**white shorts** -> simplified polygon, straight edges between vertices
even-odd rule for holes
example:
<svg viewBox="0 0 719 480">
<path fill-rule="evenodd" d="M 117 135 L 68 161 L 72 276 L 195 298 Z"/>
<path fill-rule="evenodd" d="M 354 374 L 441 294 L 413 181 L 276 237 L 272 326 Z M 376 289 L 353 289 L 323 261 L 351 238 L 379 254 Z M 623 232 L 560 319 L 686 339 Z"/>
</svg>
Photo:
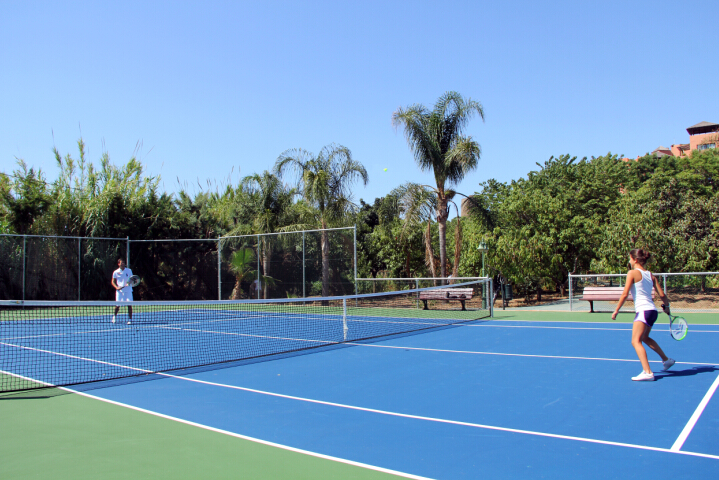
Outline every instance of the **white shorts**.
<svg viewBox="0 0 719 480">
<path fill-rule="evenodd" d="M 132 290 L 131 290 L 127 288 L 124 288 L 120 290 L 116 290 L 116 301 L 121 302 L 131 302 L 133 301 L 133 297 Z"/>
</svg>

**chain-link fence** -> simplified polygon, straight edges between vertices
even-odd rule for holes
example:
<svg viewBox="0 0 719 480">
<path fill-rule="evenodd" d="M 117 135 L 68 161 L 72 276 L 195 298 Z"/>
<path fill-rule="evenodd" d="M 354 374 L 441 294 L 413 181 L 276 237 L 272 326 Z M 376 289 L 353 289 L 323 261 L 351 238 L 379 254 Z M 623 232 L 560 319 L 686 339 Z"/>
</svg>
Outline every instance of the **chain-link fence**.
<svg viewBox="0 0 719 480">
<path fill-rule="evenodd" d="M 175 240 L 130 240 L 130 251 L 128 262 L 133 274 L 141 276 L 142 282 L 132 290 L 136 300 L 204 300 L 217 298 L 218 284 L 217 240 L 173 239 Z"/>
<path fill-rule="evenodd" d="M 476 281 L 485 279 L 486 277 L 419 277 L 415 278 L 356 278 L 358 294 L 381 293 L 431 287 Z"/>
<path fill-rule="evenodd" d="M 112 273 L 117 267 L 117 257 L 125 257 L 131 270 L 142 278 L 140 285 L 134 288 L 134 300 L 223 300 L 249 298 L 281 298 L 348 295 L 356 293 L 355 282 L 356 264 L 355 227 L 345 228 L 201 239 L 144 240 L 16 235 L 0 235 L 0 300 L 113 300 L 114 290 L 110 282 Z"/>
<path fill-rule="evenodd" d="M 358 294 L 365 294 L 384 293 L 434 287 L 472 282 L 475 289 L 472 296 L 482 299 L 480 308 L 490 308 L 486 303 L 488 299 L 493 297 L 491 289 L 492 282 L 485 277 L 448 277 L 446 278 L 438 277 L 416 278 L 356 278 Z M 422 304 L 418 296 L 415 303 L 418 307 Z M 481 291 L 475 290 L 478 288 L 484 289 Z M 451 302 L 440 302 L 446 304 Z"/>
<path fill-rule="evenodd" d="M 265 298 L 301 298 L 317 296 L 333 296 L 355 294 L 355 228 L 347 228 L 226 237 L 220 238 L 221 278 L 220 299 Z"/>
<path fill-rule="evenodd" d="M 689 272 L 685 273 L 653 273 L 659 280 L 670 301 L 672 312 L 681 313 L 719 313 L 719 272 Z M 626 274 L 605 274 L 603 275 L 570 275 L 569 282 L 569 298 L 570 310 L 577 311 L 613 312 L 626 281 Z M 620 311 L 625 312 L 634 312 L 634 305 L 630 295 Z M 659 308 L 662 302 L 655 292 L 655 304 Z M 595 300 L 602 297 L 613 299 L 607 300 Z"/>
<path fill-rule="evenodd" d="M 111 273 L 116 267 L 118 257 L 127 255 L 127 239 L 78 237 L 59 237 L 24 235 L 0 235 L 0 299 L 11 300 L 96 300 L 113 299 L 113 288 L 110 283 Z"/>
</svg>

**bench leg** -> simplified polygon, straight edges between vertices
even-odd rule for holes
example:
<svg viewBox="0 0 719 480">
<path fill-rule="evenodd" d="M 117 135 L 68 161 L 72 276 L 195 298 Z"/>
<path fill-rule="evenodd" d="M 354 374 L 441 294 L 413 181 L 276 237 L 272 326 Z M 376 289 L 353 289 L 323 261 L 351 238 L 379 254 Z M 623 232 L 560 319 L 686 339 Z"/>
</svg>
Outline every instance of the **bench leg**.
<svg viewBox="0 0 719 480">
<path fill-rule="evenodd" d="M 462 311 L 466 311 L 465 304 L 465 300 L 460 300 L 462 308 Z"/>
<path fill-rule="evenodd" d="M 426 299 L 422 299 L 423 304 L 424 302 L 424 306 L 423 310 L 428 310 L 428 304 Z"/>
<path fill-rule="evenodd" d="M 589 302 L 590 306 L 590 313 L 594 313 L 593 306 L 593 301 L 590 300 Z"/>
</svg>

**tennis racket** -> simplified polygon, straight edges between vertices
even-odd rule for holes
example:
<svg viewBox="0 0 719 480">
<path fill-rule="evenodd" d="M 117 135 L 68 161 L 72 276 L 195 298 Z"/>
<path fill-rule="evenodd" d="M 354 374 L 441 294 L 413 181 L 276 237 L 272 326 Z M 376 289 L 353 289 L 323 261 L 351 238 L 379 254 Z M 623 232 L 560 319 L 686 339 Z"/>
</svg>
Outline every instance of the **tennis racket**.
<svg viewBox="0 0 719 480">
<path fill-rule="evenodd" d="M 670 319 L 670 327 L 669 327 L 671 335 L 675 340 L 681 340 L 685 338 L 688 331 L 688 326 L 686 321 L 683 317 L 668 315 Z"/>
<path fill-rule="evenodd" d="M 122 288 L 124 288 L 128 286 L 135 287 L 141 283 L 141 278 L 137 275 L 132 275 L 128 280 L 126 285 Z"/>
</svg>

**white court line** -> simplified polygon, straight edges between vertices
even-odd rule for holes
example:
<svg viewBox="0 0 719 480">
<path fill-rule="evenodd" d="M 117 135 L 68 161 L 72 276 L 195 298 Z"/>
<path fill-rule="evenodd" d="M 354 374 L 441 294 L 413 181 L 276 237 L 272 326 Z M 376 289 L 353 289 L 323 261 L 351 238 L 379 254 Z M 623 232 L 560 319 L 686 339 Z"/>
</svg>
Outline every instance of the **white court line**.
<svg viewBox="0 0 719 480">
<path fill-rule="evenodd" d="M 276 393 L 232 385 L 161 373 L 160 375 L 180 380 L 212 386 L 243 391 L 292 400 L 341 408 L 403 418 L 413 419 L 445 424 L 449 424 L 498 431 L 544 437 L 598 444 L 677 454 L 707 458 L 719 460 L 719 455 L 715 455 L 683 451 L 618 442 L 556 434 L 488 425 L 482 424 L 408 414 L 325 401 Z"/>
<path fill-rule="evenodd" d="M 19 345 L 11 344 L 4 342 L 0 342 L 0 345 L 3 345 L 16 348 L 44 353 L 75 359 L 121 368 L 128 369 L 143 373 L 155 373 L 155 372 L 148 370 L 104 361 L 54 351 Z M 38 381 L 39 383 L 43 383 L 47 385 L 53 385 L 45 382 Z M 100 382 L 102 379 L 99 379 Z"/>
<path fill-rule="evenodd" d="M 709 401 L 719 386 L 719 376 L 717 376 L 695 411 L 674 443 L 671 448 L 672 451 L 680 451 L 684 443 L 690 434 Z"/>
<path fill-rule="evenodd" d="M 509 325 L 491 324 L 487 323 L 485 324 L 457 324 L 460 326 L 478 328 L 519 328 L 550 329 L 573 330 L 588 330 L 611 331 L 616 331 L 631 332 L 631 328 L 628 328 L 631 324 L 625 324 L 627 328 L 610 328 L 588 327 L 576 327 L 554 326 L 521 325 Z M 719 330 L 697 330 L 693 328 L 691 330 L 692 333 L 719 333 Z M 656 328 L 657 324 L 655 324 L 655 328 L 651 332 L 668 332 L 669 328 Z M 665 323 L 658 326 L 668 326 Z"/>
<path fill-rule="evenodd" d="M 253 334 L 246 334 L 234 332 L 229 332 L 206 330 L 182 328 L 167 326 L 160 327 L 160 328 L 172 330 L 187 331 L 201 333 L 206 333 L 222 335 L 226 335 L 257 338 L 276 340 L 280 340 L 302 342 L 315 343 L 333 345 L 344 343 L 340 341 L 306 339 L 295 338 Z"/>
<path fill-rule="evenodd" d="M 593 357 L 564 356 L 550 355 L 528 354 L 493 352 L 442 349 L 385 345 L 350 342 L 344 342 L 344 344 L 356 346 L 360 346 L 376 348 L 383 348 L 409 350 L 467 354 L 480 355 L 507 356 L 539 358 L 567 359 L 584 360 L 611 361 L 618 362 L 639 362 L 639 359 L 624 359 Z M 697 365 L 708 366 L 715 366 L 719 364 L 713 363 L 685 362 L 675 362 L 675 364 Z M 650 363 L 662 363 L 659 361 L 650 361 Z"/>
<path fill-rule="evenodd" d="M 433 480 L 428 478 L 394 470 L 384 468 L 350 460 L 318 453 L 243 435 L 233 432 L 212 427 L 198 423 L 146 409 L 100 397 L 66 387 L 55 387 L 62 390 L 77 394 L 85 397 L 148 414 L 173 421 L 195 427 L 249 441 L 306 455 L 381 472 L 416 480 Z M 49 387 L 54 387 L 54 385 L 27 377 L 7 372 L 0 370 L 0 373 L 5 373 L 26 380 L 39 383 Z"/>
<path fill-rule="evenodd" d="M 299 401 L 378 414 L 440 423 L 457 425 L 483 429 L 568 440 L 653 451 L 701 457 L 719 460 L 719 455 L 715 455 L 692 452 L 618 442 L 533 431 L 466 422 L 407 414 L 344 404 L 288 395 L 208 381 L 160 372 L 153 372 L 137 368 L 55 352 L 20 346 L 22 348 L 50 353 L 129 369 L 145 373 L 153 373 L 159 376 L 185 381 L 207 385 Z M 114 402 L 90 395 L 84 394 L 86 396 L 114 403 Z M 618 359 L 596 359 L 600 360 L 629 361 Z M 82 394 L 71 389 L 63 388 L 66 390 Z M 241 438 L 251 439 L 252 438 L 236 435 Z M 41 383 L 50 386 L 47 382 L 37 381 Z M 189 424 L 193 422 L 178 420 Z M 156 415 L 171 418 L 162 414 Z M 403 347 L 389 347 L 393 348 L 405 348 Z M 719 383 L 719 378 L 714 383 Z M 142 409 L 128 406 L 129 408 Z M 19 375 L 15 375 L 22 378 L 26 378 Z M 367 346 L 371 345 L 357 344 Z M 146 413 L 155 413 L 150 411 Z"/>
</svg>

